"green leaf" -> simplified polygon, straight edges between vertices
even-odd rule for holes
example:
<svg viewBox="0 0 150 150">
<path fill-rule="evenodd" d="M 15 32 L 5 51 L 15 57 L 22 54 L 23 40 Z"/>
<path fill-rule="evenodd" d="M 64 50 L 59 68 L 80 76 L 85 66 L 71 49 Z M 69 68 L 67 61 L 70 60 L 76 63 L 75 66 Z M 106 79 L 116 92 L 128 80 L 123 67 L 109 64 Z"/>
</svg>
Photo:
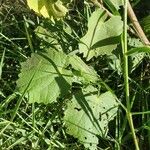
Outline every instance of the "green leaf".
<svg viewBox="0 0 150 150">
<path fill-rule="evenodd" d="M 129 58 L 129 68 L 130 72 L 134 71 L 139 65 L 142 61 L 145 56 L 145 53 L 150 53 L 150 47 L 148 46 L 143 47 L 145 46 L 141 47 L 138 47 L 130 49 L 126 54 L 127 56 L 131 56 Z"/>
<path fill-rule="evenodd" d="M 90 66 L 89 66 L 83 62 L 81 58 L 75 55 L 69 57 L 69 62 L 72 66 L 72 67 L 75 71 L 74 70 L 74 75 L 77 77 L 79 77 L 78 81 L 79 80 L 83 78 L 83 82 L 90 83 L 88 82 L 96 83 L 98 80 L 98 75 L 94 69 L 95 68 L 93 68 Z"/>
<path fill-rule="evenodd" d="M 32 9 L 37 13 L 43 16 L 43 17 L 53 19 L 53 17 L 57 19 L 64 17 L 68 11 L 63 5 L 61 1 L 59 0 L 27 0 L 27 3 L 30 8 L 31 9 Z"/>
<path fill-rule="evenodd" d="M 124 4 L 121 4 L 121 0 L 104 0 L 105 5 L 107 6 L 112 13 L 112 14 L 120 16 L 118 15 L 120 15 L 118 11 L 119 7 L 120 6 Z"/>
<path fill-rule="evenodd" d="M 120 59 L 115 55 L 113 54 L 109 56 L 108 59 L 109 59 L 108 63 L 110 67 L 110 69 L 112 69 L 118 73 L 120 76 L 122 73 L 121 60 L 122 59 Z"/>
<path fill-rule="evenodd" d="M 22 67 L 17 84 L 18 90 L 22 93 L 25 89 L 29 83 L 30 79 L 33 75 L 36 69 L 36 74 L 35 74 L 33 79 L 27 90 L 26 96 L 28 96 L 30 104 L 36 102 L 41 103 L 51 103 L 55 101 L 59 96 L 63 96 L 69 92 L 72 76 L 71 72 L 65 69 L 67 60 L 68 60 L 67 56 L 62 52 L 58 52 L 54 50 L 50 50 L 46 53 L 36 54 L 32 54 L 31 58 L 27 59 L 27 61 L 23 63 L 22 62 Z"/>
<path fill-rule="evenodd" d="M 36 35 L 43 41 L 44 41 L 49 44 L 52 45 L 50 46 L 57 50 L 59 51 L 63 51 L 61 46 L 53 33 L 52 33 L 48 30 L 42 27 L 43 26 L 39 26 L 34 30 Z M 45 42 L 44 45 L 45 46 L 46 46 Z"/>
<path fill-rule="evenodd" d="M 149 46 L 145 47 L 147 46 L 143 47 L 139 47 L 130 49 L 126 54 L 127 56 L 134 55 L 140 53 L 144 53 L 142 52 L 146 53 L 150 53 L 150 47 Z"/>
<path fill-rule="evenodd" d="M 111 2 L 118 11 L 119 7 L 124 5 L 124 0 L 111 0 Z"/>
<path fill-rule="evenodd" d="M 130 56 L 129 59 L 129 72 L 133 72 L 140 64 L 144 58 L 145 57 L 145 53 L 143 52 L 139 53 L 135 53 L 135 54 Z"/>
<path fill-rule="evenodd" d="M 97 148 L 98 140 L 97 136 L 98 136 L 106 137 L 108 130 L 108 123 L 113 119 L 117 112 L 117 105 L 116 98 L 109 92 L 104 93 L 99 96 L 98 94 L 97 96 L 97 89 L 92 86 L 90 86 L 82 90 L 76 92 L 70 101 L 68 101 L 67 105 L 67 109 L 66 109 L 64 118 L 65 124 L 67 128 L 67 133 L 73 136 L 79 140 L 85 147 L 90 149 L 91 150 L 96 150 Z"/>
<path fill-rule="evenodd" d="M 108 54 L 109 55 L 117 46 L 117 42 L 118 44 L 120 40 L 118 38 L 119 35 L 121 35 L 123 26 L 123 24 L 120 17 L 118 16 L 112 16 L 110 19 L 106 20 L 106 16 L 103 10 L 99 9 L 95 11 L 91 16 L 88 23 L 88 30 L 85 36 L 80 39 L 81 41 L 81 43 L 79 45 L 79 49 L 80 53 L 83 53 L 83 56 L 87 58 L 87 60 L 89 60 L 93 57 L 95 56 L 96 57 L 100 55 Z"/>
<path fill-rule="evenodd" d="M 128 40 L 128 45 L 131 47 L 143 47 L 144 46 L 142 42 L 141 43 L 140 39 L 134 38 L 129 37 Z"/>
</svg>

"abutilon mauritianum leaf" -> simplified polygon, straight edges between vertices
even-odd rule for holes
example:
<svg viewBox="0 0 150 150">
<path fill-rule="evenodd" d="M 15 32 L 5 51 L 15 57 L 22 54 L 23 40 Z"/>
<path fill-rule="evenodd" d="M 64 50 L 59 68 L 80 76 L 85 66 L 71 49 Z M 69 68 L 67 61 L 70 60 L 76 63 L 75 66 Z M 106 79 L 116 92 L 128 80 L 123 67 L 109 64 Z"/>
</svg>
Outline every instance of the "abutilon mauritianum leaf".
<svg viewBox="0 0 150 150">
<path fill-rule="evenodd" d="M 92 86 L 88 86 L 88 87 L 78 91 L 74 94 L 71 100 L 68 100 L 67 107 L 66 111 L 65 112 L 64 121 L 67 128 L 67 133 L 73 136 L 79 140 L 85 147 L 90 149 L 91 150 L 97 150 L 98 138 L 97 136 L 107 137 L 108 127 L 108 123 L 116 116 L 118 108 L 117 109 L 117 104 L 116 99 L 112 93 L 110 92 L 106 92 L 100 95 L 97 94 L 97 89 Z"/>
<path fill-rule="evenodd" d="M 30 58 L 28 58 L 26 62 L 23 62 L 21 66 L 22 66 L 21 73 L 19 74 L 19 78 L 17 82 L 17 86 L 19 91 L 23 93 L 27 86 L 29 86 L 26 93 L 26 97 L 28 97 L 30 103 L 38 102 L 39 103 L 45 103 L 45 104 L 54 102 L 59 96 L 63 96 L 67 94 L 68 93 L 71 86 L 72 78 L 72 74 L 70 70 L 65 69 L 67 60 L 67 56 L 63 52 L 59 52 L 51 49 L 46 53 L 42 53 L 41 55 L 34 53 L 32 54 Z M 30 81 L 33 76 L 33 78 L 30 84 Z"/>
</svg>

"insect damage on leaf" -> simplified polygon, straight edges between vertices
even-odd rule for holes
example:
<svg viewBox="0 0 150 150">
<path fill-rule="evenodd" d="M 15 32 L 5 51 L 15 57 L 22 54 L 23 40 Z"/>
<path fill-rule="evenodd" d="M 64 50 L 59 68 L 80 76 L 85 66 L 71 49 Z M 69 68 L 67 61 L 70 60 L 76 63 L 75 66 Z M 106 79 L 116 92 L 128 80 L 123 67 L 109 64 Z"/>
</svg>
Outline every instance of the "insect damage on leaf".
<svg viewBox="0 0 150 150">
<path fill-rule="evenodd" d="M 85 147 L 91 150 L 97 150 L 97 148 L 98 140 L 97 135 L 103 137 L 107 136 L 108 128 L 108 123 L 116 116 L 118 108 L 118 105 L 116 101 L 116 97 L 110 92 L 106 92 L 100 95 L 94 93 L 98 90 L 92 86 L 88 86 L 88 87 L 78 91 L 79 92 L 75 93 L 70 101 L 68 101 L 67 106 L 68 106 L 65 112 L 64 121 L 67 128 L 67 133 L 73 136 L 79 140 Z"/>
</svg>

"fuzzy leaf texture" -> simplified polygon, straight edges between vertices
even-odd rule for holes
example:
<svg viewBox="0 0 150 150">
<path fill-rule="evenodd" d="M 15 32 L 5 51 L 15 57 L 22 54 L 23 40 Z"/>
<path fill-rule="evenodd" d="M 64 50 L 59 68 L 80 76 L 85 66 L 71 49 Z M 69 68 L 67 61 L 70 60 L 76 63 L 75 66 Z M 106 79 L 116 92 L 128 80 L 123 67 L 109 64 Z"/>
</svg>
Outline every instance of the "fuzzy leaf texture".
<svg viewBox="0 0 150 150">
<path fill-rule="evenodd" d="M 63 5 L 61 1 L 62 0 L 27 0 L 27 3 L 30 8 L 31 9 L 32 9 L 37 13 L 41 15 L 46 18 L 49 18 L 53 20 L 53 18 L 59 19 L 65 16 L 68 11 L 66 7 L 64 6 Z"/>
<path fill-rule="evenodd" d="M 31 58 L 28 58 L 26 62 L 22 63 L 22 67 L 17 84 L 18 89 L 22 94 L 30 82 L 30 85 L 29 86 L 27 90 L 26 97 L 28 97 L 30 103 L 38 102 L 39 103 L 45 103 L 45 104 L 54 102 L 60 96 L 66 95 L 69 91 L 71 83 L 72 77 L 72 76 L 71 72 L 65 69 L 67 60 L 67 56 L 62 52 L 58 52 L 54 50 L 50 50 L 46 53 L 44 53 L 40 55 L 38 54 L 32 54 Z M 33 80 L 31 82 L 30 81 L 33 76 Z"/>
<path fill-rule="evenodd" d="M 67 128 L 67 133 L 73 136 L 79 140 L 82 144 L 84 144 L 85 148 L 89 148 L 91 150 L 97 150 L 98 139 L 97 136 L 107 137 L 108 127 L 108 123 L 116 116 L 117 110 L 117 104 L 116 99 L 110 92 L 106 92 L 102 94 L 99 96 L 97 93 L 97 89 L 92 86 L 90 86 L 86 88 L 78 91 L 74 95 L 70 101 L 68 101 L 67 105 L 67 109 L 66 109 L 64 118 L 65 124 Z"/>
<path fill-rule="evenodd" d="M 121 35 L 123 27 L 123 22 L 121 21 L 121 17 L 117 16 L 112 16 L 110 19 L 106 20 L 107 18 L 107 16 L 103 10 L 99 9 L 97 9 L 91 16 L 88 22 L 88 30 L 86 34 L 80 40 L 79 49 L 80 53 L 83 53 L 83 56 L 86 57 L 87 60 L 89 60 L 95 56 L 96 57 L 98 57 L 100 55 L 111 54 L 112 51 L 116 48 L 118 43 L 120 42 L 120 38 L 119 36 Z"/>
</svg>

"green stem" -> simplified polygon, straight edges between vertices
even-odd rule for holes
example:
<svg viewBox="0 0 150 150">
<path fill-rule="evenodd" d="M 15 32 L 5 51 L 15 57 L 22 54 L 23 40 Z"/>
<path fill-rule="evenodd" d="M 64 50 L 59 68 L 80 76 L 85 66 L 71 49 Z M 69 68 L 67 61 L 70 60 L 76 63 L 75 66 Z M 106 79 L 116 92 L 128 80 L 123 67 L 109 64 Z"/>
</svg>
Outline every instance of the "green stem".
<svg viewBox="0 0 150 150">
<path fill-rule="evenodd" d="M 35 106 L 33 102 L 32 107 L 32 126 L 35 127 Z"/>
<path fill-rule="evenodd" d="M 129 95 L 130 97 L 129 86 L 129 79 L 128 64 L 128 56 L 126 55 L 127 51 L 127 12 L 128 0 L 124 0 L 124 28 L 123 41 L 122 45 L 123 43 L 122 47 L 123 45 L 123 52 L 124 68 L 124 79 L 125 89 L 125 93 L 126 101 L 127 109 L 126 113 L 129 124 L 132 134 L 132 135 L 134 142 L 136 150 L 139 150 L 139 147 L 135 132 L 132 116 L 130 111 L 131 111 L 130 99 Z"/>
<path fill-rule="evenodd" d="M 24 18 L 24 25 L 27 38 L 30 49 L 33 54 L 34 52 L 34 48 L 33 47 L 31 38 L 27 27 L 27 22 L 25 16 L 23 16 Z"/>
<path fill-rule="evenodd" d="M 129 82 L 128 75 L 129 77 L 128 68 L 128 56 L 125 55 L 125 52 L 126 54 L 128 50 L 127 49 L 127 1 L 129 0 L 125 0 L 124 9 L 124 27 L 123 42 L 123 52 L 124 66 L 124 79 L 125 85 L 126 99 L 126 104 L 128 109 L 130 109 L 130 105 L 129 94 Z"/>
<path fill-rule="evenodd" d="M 132 115 L 141 115 L 146 114 L 150 114 L 150 111 L 146 111 L 144 112 L 132 112 Z"/>
</svg>

